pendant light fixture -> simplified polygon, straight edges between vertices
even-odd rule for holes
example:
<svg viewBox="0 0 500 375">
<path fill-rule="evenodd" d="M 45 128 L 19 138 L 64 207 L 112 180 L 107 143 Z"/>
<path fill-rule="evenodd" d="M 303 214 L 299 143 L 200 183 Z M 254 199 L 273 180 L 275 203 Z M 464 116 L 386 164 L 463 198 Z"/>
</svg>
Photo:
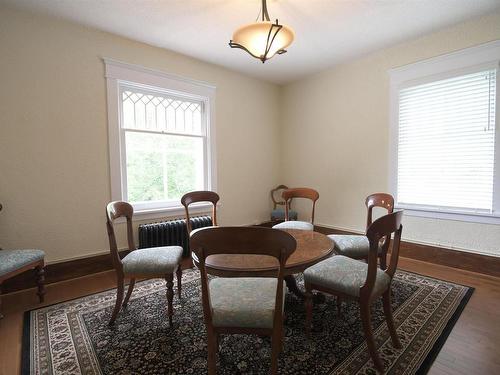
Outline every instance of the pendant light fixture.
<svg viewBox="0 0 500 375">
<path fill-rule="evenodd" d="M 262 63 L 271 58 L 276 54 L 281 54 L 286 53 L 285 48 L 289 46 L 294 40 L 294 33 L 292 29 L 285 25 L 280 25 L 277 19 L 275 23 L 272 23 L 268 14 L 266 0 L 262 0 L 261 20 L 253 23 L 242 26 L 233 33 L 233 37 L 228 44 L 232 48 L 239 48 L 244 50 L 254 57 L 262 61 Z"/>
</svg>

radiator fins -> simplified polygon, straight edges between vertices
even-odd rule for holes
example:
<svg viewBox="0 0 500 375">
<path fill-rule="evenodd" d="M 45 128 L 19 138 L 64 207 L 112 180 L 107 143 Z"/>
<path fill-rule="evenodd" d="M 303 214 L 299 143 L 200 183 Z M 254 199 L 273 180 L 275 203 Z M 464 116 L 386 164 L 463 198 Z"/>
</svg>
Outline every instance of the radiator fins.
<svg viewBox="0 0 500 375">
<path fill-rule="evenodd" d="M 181 246 L 183 249 L 183 256 L 186 257 L 190 254 L 186 223 L 186 219 L 179 219 L 162 222 L 145 224 L 141 224 L 139 227 L 139 248 L 146 248 L 166 246 Z M 198 228 L 210 226 L 212 225 L 212 220 L 210 216 L 202 216 L 190 218 L 191 226 L 193 230 Z"/>
</svg>

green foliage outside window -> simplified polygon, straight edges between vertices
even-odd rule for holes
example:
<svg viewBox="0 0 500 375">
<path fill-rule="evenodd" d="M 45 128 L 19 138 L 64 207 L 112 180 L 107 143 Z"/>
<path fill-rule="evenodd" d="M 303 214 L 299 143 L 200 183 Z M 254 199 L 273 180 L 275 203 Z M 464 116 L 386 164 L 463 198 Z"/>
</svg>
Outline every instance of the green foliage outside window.
<svg viewBox="0 0 500 375">
<path fill-rule="evenodd" d="M 127 176 L 128 200 L 132 202 L 167 200 L 179 200 L 182 195 L 189 191 L 201 189 L 200 182 L 204 179 L 199 175 L 203 169 L 199 167 L 203 159 L 203 146 L 201 138 L 139 133 L 126 133 L 127 161 Z"/>
</svg>

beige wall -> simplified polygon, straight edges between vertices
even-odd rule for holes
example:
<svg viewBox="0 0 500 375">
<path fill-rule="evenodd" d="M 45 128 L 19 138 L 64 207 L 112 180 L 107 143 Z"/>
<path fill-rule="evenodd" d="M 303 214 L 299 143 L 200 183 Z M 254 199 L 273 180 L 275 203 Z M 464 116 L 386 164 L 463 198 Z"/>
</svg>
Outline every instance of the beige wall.
<svg viewBox="0 0 500 375">
<path fill-rule="evenodd" d="M 320 193 L 316 223 L 360 231 L 364 230 L 365 216 L 364 199 L 369 193 L 388 190 L 389 102 L 389 69 L 500 38 L 500 12 L 431 34 L 410 42 L 374 53 L 307 78 L 284 87 L 281 102 L 281 127 L 285 136 L 282 140 L 282 180 L 289 185 L 307 185 L 317 187 Z M 471 250 L 500 254 L 500 226 L 421 218 L 405 216 L 404 237 L 415 241 Z"/>
<path fill-rule="evenodd" d="M 215 84 L 217 88 L 216 103 L 216 120 L 218 188 L 223 206 L 220 211 L 220 221 L 224 224 L 247 224 L 267 219 L 269 214 L 268 190 L 278 182 L 280 154 L 275 151 L 278 144 L 279 102 L 280 88 L 225 69 L 158 48 L 55 19 L 0 7 L 0 201 L 5 206 L 0 215 L 0 246 L 7 248 L 43 248 L 50 262 L 108 251 L 104 217 L 105 204 L 110 200 L 110 183 L 108 153 L 106 91 L 102 56 Z"/>
<path fill-rule="evenodd" d="M 387 190 L 388 124 L 388 69 L 459 49 L 500 38 L 500 14 L 493 14 L 347 63 L 282 88 L 209 64 L 158 48 L 56 19 L 0 7 L 0 202 L 5 205 L 0 217 L 0 246 L 7 248 L 39 247 L 45 249 L 49 262 L 58 261 L 107 251 L 108 247 L 104 224 L 104 208 L 110 197 L 106 102 L 103 56 L 211 83 L 217 86 L 216 117 L 218 185 L 223 205 L 219 213 L 222 224 L 247 224 L 267 219 L 269 211 L 268 190 L 279 182 L 317 187 L 321 195 L 317 212 L 317 223 L 355 230 L 364 230 L 364 197 L 370 192 Z M 499 253 L 500 231 L 498 226 L 405 217 L 405 238 L 417 241 L 473 250 Z M 280 140 L 279 132 L 286 135 Z"/>
</svg>

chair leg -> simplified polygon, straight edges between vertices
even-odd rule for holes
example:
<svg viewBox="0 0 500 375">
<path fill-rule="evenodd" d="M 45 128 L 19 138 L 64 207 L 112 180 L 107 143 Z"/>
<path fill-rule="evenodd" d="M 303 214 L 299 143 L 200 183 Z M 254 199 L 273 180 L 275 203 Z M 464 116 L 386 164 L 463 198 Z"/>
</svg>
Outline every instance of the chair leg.
<svg viewBox="0 0 500 375">
<path fill-rule="evenodd" d="M 337 296 L 337 300 L 336 302 L 337 308 L 337 312 L 340 317 L 342 314 L 342 308 L 343 298 L 341 296 Z"/>
<path fill-rule="evenodd" d="M 181 292 L 182 274 L 182 269 L 180 264 L 176 272 L 177 280 L 177 284 L 178 298 L 181 299 Z"/>
<path fill-rule="evenodd" d="M 2 285 L 0 282 L 0 319 L 4 318 L 3 317 L 2 312 L 2 295 L 1 297 L 2 291 Z"/>
<path fill-rule="evenodd" d="M 309 338 L 311 334 L 312 317 L 313 309 L 312 295 L 312 291 L 310 285 L 307 283 L 305 283 L 305 299 L 306 319 L 305 326 L 306 334 Z"/>
<path fill-rule="evenodd" d="M 114 309 L 110 320 L 109 325 L 112 325 L 115 321 L 121 308 L 123 299 L 124 289 L 124 280 L 123 275 L 117 275 L 117 295 Z"/>
<path fill-rule="evenodd" d="M 388 254 L 384 253 L 380 255 L 380 267 L 382 270 L 386 270 L 387 268 L 387 255 Z"/>
<path fill-rule="evenodd" d="M 168 306 L 167 313 L 169 321 L 169 326 L 172 327 L 173 325 L 172 316 L 173 318 L 173 294 L 174 296 L 173 287 L 173 274 L 167 274 L 165 278 L 166 282 L 167 292 L 166 290 L 167 302 Z"/>
<path fill-rule="evenodd" d="M 211 329 L 207 327 L 207 338 L 208 360 L 208 375 L 216 375 L 216 368 L 217 348 L 217 340 L 216 333 Z"/>
<path fill-rule="evenodd" d="M 132 294 L 135 284 L 135 278 L 131 278 L 128 288 L 127 293 L 122 306 L 125 307 L 127 306 L 130 298 Z"/>
<path fill-rule="evenodd" d="M 391 299 L 391 292 L 389 288 L 383 295 L 383 306 L 386 320 L 393 344 L 395 348 L 399 349 L 402 347 L 396 331 L 392 312 Z"/>
<path fill-rule="evenodd" d="M 364 333 L 368 348 L 369 353 L 374 363 L 375 367 L 378 371 L 383 372 L 383 365 L 378 354 L 373 336 L 373 332 L 371 324 L 371 307 L 369 303 L 360 302 L 360 306 L 362 322 L 364 330 Z"/>
<path fill-rule="evenodd" d="M 44 302 L 44 297 L 45 293 L 46 293 L 44 284 L 45 280 L 45 272 L 43 266 L 39 266 L 35 268 L 36 276 L 36 281 L 38 289 L 37 294 L 39 298 L 39 302 L 42 303 Z"/>
<path fill-rule="evenodd" d="M 272 375 L 276 375 L 278 372 L 278 360 L 280 352 L 282 348 L 282 327 L 275 327 L 275 332 L 273 333 L 272 340 L 271 369 L 270 374 Z"/>
</svg>

